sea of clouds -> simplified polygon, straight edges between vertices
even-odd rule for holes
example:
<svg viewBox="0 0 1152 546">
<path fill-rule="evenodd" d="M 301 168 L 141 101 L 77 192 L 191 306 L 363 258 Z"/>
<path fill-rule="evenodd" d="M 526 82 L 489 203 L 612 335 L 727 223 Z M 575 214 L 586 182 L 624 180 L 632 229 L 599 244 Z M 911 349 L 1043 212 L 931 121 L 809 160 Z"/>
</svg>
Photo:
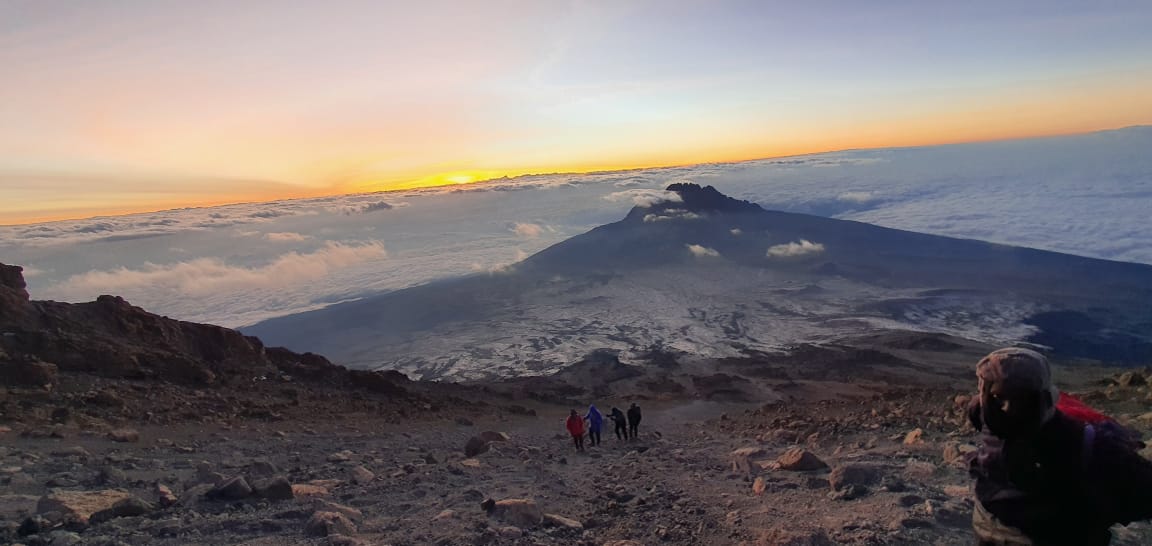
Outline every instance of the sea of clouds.
<svg viewBox="0 0 1152 546">
<path fill-rule="evenodd" d="M 1152 126 L 1078 136 L 913 148 L 850 151 L 735 163 L 593 174 L 528 176 L 445 188 L 234 205 L 28 225 L 0 227 L 0 262 L 23 265 L 34 298 L 84 302 L 102 294 L 117 294 L 149 310 L 177 318 L 236 327 L 266 319 L 448 277 L 496 271 L 554 243 L 623 217 L 630 208 L 673 198 L 663 189 L 672 182 L 697 182 L 771 209 L 815 214 L 928 233 L 992 241 L 1109 259 L 1152 264 L 1152 231 L 1145 228 L 1152 201 Z M 819 240 L 764 249 L 767 257 L 820 252 Z M 716 258 L 710 248 L 688 249 L 700 258 Z"/>
</svg>

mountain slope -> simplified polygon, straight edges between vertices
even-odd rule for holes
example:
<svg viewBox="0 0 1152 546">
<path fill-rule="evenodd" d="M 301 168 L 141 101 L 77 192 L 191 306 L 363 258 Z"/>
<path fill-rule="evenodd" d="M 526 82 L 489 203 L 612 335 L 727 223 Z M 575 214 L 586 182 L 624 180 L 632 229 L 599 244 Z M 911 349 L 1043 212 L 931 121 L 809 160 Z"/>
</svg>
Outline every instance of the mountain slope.
<svg viewBox="0 0 1152 546">
<path fill-rule="evenodd" d="M 669 200 L 647 207 L 636 207 L 624 219 L 554 245 L 503 271 L 435 283 L 256 324 L 244 330 L 275 344 L 323 353 L 348 366 L 392 368 L 426 377 L 468 378 L 550 372 L 600 346 L 633 351 L 662 345 L 704 357 L 738 356 L 793 344 L 892 329 L 939 331 L 988 342 L 1008 342 L 1039 336 L 1050 343 L 1075 338 L 1058 349 L 1067 355 L 1134 362 L 1152 358 L 1152 311 L 1141 302 L 1152 301 L 1152 267 L 890 229 L 857 222 L 766 210 L 725 196 L 710 187 L 678 184 L 669 187 Z M 1027 323 L 1033 316 L 1048 317 L 1041 325 Z"/>
</svg>

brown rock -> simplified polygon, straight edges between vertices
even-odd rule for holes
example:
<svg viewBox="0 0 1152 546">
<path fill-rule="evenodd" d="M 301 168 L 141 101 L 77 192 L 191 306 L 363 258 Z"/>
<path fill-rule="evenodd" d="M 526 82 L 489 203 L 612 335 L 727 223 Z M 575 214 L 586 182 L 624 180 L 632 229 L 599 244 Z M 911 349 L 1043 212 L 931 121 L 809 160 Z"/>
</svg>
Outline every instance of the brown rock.
<svg viewBox="0 0 1152 546">
<path fill-rule="evenodd" d="M 584 526 L 582 523 L 576 520 L 554 514 L 544 514 L 543 521 L 545 525 L 576 530 L 583 530 Z"/>
<path fill-rule="evenodd" d="M 306 523 L 304 529 L 304 535 L 312 537 L 325 537 L 337 534 L 347 536 L 353 536 L 357 534 L 357 529 L 354 523 L 342 514 L 335 512 L 316 511 L 309 519 Z"/>
<path fill-rule="evenodd" d="M 375 479 L 375 474 L 362 466 L 357 466 L 350 470 L 350 479 L 353 483 L 362 485 L 369 483 Z"/>
<path fill-rule="evenodd" d="M 805 449 L 799 448 L 792 448 L 779 457 L 777 461 L 780 469 L 794 471 L 813 471 L 828 468 L 827 464 L 815 455 Z"/>
<path fill-rule="evenodd" d="M 496 501 L 490 499 L 481 504 L 490 516 L 506 523 L 523 527 L 530 527 L 541 524 L 543 518 L 543 513 L 534 501 L 529 499 L 507 499 Z"/>
<path fill-rule="evenodd" d="M 917 428 L 909 432 L 908 432 L 903 441 L 904 445 L 914 445 L 923 443 L 922 434 L 923 436 L 923 429 Z"/>
<path fill-rule="evenodd" d="M 311 484 L 292 484 L 291 487 L 294 497 L 301 498 L 312 498 L 328 496 L 330 493 L 328 489 L 324 487 Z"/>
<path fill-rule="evenodd" d="M 834 544 L 823 531 L 812 531 L 796 530 L 785 528 L 777 528 L 762 535 L 757 542 L 758 545 L 767 546 L 831 546 Z"/>
<path fill-rule="evenodd" d="M 736 449 L 730 453 L 731 466 L 733 472 L 742 472 L 746 474 L 751 474 L 752 470 L 751 459 L 766 456 L 765 450 L 760 447 L 752 446 Z"/>
<path fill-rule="evenodd" d="M 353 522 L 359 522 L 364 519 L 364 515 L 362 511 L 356 508 L 336 503 L 321 499 L 316 499 L 313 505 L 316 511 L 325 512 L 333 512 L 341 514 Z"/>
<path fill-rule="evenodd" d="M 755 496 L 762 496 L 766 489 L 766 482 L 762 476 L 758 476 L 754 481 L 752 488 L 753 492 Z"/>
<path fill-rule="evenodd" d="M 137 430 L 131 429 L 119 429 L 108 432 L 108 438 L 116 442 L 126 443 L 139 441 L 140 434 Z"/>
<path fill-rule="evenodd" d="M 132 517 L 145 515 L 155 510 L 155 507 L 149 503 L 138 498 L 130 496 L 115 503 L 110 508 L 93 513 L 89 519 L 89 523 L 96 524 L 122 517 Z"/>
<path fill-rule="evenodd" d="M 366 546 L 370 544 L 357 538 L 339 534 L 328 535 L 328 546 Z"/>
<path fill-rule="evenodd" d="M 153 491 L 158 503 L 160 507 L 165 508 L 175 505 L 178 501 L 178 499 L 170 488 L 165 485 L 157 483 L 155 486 Z"/>
<path fill-rule="evenodd" d="M 834 468 L 829 476 L 829 483 L 832 491 L 838 491 L 852 485 L 861 486 L 874 486 L 882 480 L 884 470 L 882 466 L 866 463 L 850 463 Z"/>
<path fill-rule="evenodd" d="M 110 509 L 119 502 L 132 496 L 127 491 L 119 490 L 99 490 L 97 491 L 56 491 L 42 497 L 37 501 L 36 514 L 44 514 L 50 512 L 58 512 L 81 523 L 87 523 L 93 514 L 101 511 Z"/>
</svg>

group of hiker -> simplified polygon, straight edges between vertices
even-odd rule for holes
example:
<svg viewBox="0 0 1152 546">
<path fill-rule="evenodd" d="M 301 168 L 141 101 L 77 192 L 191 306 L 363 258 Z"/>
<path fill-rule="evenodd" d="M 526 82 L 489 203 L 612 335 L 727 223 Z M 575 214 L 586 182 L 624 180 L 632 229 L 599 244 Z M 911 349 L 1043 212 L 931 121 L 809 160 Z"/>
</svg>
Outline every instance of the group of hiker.
<svg viewBox="0 0 1152 546">
<path fill-rule="evenodd" d="M 580 415 L 576 409 L 572 409 L 566 421 L 566 429 L 572 437 L 576 450 L 584 451 L 584 439 L 587 434 L 590 446 L 598 446 L 601 442 L 601 432 L 604 423 L 605 417 L 594 405 L 590 405 L 586 414 Z M 638 428 L 642 418 L 642 413 L 640 408 L 636 403 L 632 403 L 626 413 L 614 406 L 607 417 L 613 421 L 615 434 L 618 440 L 624 440 L 635 439 L 638 434 Z"/>
</svg>

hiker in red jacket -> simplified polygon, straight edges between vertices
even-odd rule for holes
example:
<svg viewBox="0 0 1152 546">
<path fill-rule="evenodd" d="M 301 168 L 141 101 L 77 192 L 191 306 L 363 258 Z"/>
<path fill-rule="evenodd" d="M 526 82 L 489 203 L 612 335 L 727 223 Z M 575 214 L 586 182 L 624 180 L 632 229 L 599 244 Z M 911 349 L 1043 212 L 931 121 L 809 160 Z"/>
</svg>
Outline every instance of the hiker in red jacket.
<svg viewBox="0 0 1152 546">
<path fill-rule="evenodd" d="M 1094 546 L 1110 544 L 1110 526 L 1152 518 L 1152 464 L 1137 453 L 1138 441 L 1118 424 L 1095 411 L 1066 399 L 1059 407 L 1060 393 L 1052 384 L 1050 365 L 1043 355 L 1027 349 L 1009 348 L 992 352 L 977 364 L 979 392 L 968 411 L 974 427 L 984 432 L 983 446 L 970 458 L 970 472 L 976 481 L 973 526 L 980 545 Z M 1061 411 L 1061 407 L 1073 408 L 1069 411 L 1096 423 L 1077 420 Z"/>
<path fill-rule="evenodd" d="M 583 451 L 584 424 L 584 420 L 575 409 L 572 409 L 570 415 L 567 419 L 566 424 L 566 428 L 572 436 L 577 451 Z"/>
</svg>

